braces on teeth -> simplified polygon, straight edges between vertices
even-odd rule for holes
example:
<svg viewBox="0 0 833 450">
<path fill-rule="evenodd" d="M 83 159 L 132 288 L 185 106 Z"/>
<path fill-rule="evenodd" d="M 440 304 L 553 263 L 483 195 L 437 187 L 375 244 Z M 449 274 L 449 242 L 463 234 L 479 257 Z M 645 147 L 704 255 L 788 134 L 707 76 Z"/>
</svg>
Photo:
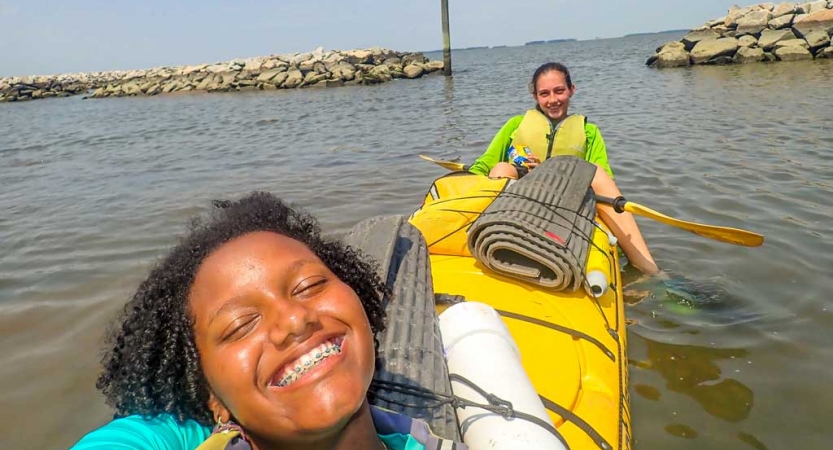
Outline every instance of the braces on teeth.
<svg viewBox="0 0 833 450">
<path fill-rule="evenodd" d="M 333 346 L 314 354 L 312 359 L 300 364 L 296 365 L 293 371 L 283 378 L 277 385 L 279 387 L 285 387 L 298 379 L 302 375 L 307 372 L 323 360 L 332 355 L 341 353 L 341 348 L 339 345 L 333 344 Z"/>
</svg>

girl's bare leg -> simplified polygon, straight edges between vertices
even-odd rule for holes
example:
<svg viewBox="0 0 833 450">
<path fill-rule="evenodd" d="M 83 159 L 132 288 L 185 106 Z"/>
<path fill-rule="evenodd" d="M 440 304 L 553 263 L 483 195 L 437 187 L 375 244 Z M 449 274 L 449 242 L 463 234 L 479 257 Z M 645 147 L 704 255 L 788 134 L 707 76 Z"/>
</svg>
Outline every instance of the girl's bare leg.
<svg viewBox="0 0 833 450">
<path fill-rule="evenodd" d="M 611 206 L 598 203 L 597 208 L 599 214 L 618 240 L 618 244 L 632 264 L 646 274 L 651 275 L 658 273 L 659 269 L 652 256 L 632 214 L 628 212 L 618 213 Z M 611 198 L 615 198 L 622 195 L 615 183 L 603 169 L 597 166 L 595 175 L 591 185 L 596 194 Z"/>
<path fill-rule="evenodd" d="M 493 167 L 489 173 L 489 178 L 505 178 L 518 179 L 518 173 L 516 168 L 511 164 L 504 162 L 500 162 Z"/>
</svg>

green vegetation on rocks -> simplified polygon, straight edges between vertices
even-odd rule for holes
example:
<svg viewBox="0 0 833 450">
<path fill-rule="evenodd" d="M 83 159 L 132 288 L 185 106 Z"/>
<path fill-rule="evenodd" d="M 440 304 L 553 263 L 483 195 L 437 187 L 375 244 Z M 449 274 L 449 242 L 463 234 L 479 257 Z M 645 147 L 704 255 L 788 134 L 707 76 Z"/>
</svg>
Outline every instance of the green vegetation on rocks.
<svg viewBox="0 0 833 450">
<path fill-rule="evenodd" d="M 657 68 L 684 67 L 694 64 L 714 64 L 747 63 L 765 61 L 787 61 L 808 60 L 833 57 L 831 38 L 833 34 L 833 1 L 822 0 L 802 3 L 764 3 L 742 7 L 734 6 L 728 11 L 726 16 L 711 20 L 701 26 L 691 30 L 680 40 L 667 43 L 656 49 L 656 53 L 647 60 L 646 65 Z"/>
</svg>

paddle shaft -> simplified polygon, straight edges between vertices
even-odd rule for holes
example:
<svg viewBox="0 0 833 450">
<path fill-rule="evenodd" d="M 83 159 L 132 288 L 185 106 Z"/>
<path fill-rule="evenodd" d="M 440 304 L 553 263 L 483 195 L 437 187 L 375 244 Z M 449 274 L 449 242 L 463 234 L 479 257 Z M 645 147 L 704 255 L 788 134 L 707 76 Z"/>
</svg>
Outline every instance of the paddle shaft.
<svg viewBox="0 0 833 450">
<path fill-rule="evenodd" d="M 617 213 L 629 212 L 644 217 L 697 234 L 701 236 L 720 241 L 743 246 L 754 247 L 762 245 L 764 239 L 762 235 L 741 229 L 702 224 L 673 218 L 641 205 L 629 202 L 622 196 L 611 198 L 597 195 L 596 198 L 598 202 L 612 206 Z"/>
</svg>

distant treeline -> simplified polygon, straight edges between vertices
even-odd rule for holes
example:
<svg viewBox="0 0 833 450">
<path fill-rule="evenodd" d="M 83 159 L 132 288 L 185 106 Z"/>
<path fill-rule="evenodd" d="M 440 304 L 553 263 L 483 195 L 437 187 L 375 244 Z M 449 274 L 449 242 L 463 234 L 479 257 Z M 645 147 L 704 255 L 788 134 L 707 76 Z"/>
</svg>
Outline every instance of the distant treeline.
<svg viewBox="0 0 833 450">
<path fill-rule="evenodd" d="M 656 32 L 647 32 L 637 33 L 627 34 L 623 37 L 643 36 L 648 35 L 660 34 L 669 33 L 683 33 L 689 31 L 686 29 L 676 29 L 672 30 L 668 30 Z"/>
<path fill-rule="evenodd" d="M 562 39 L 546 40 L 542 40 L 526 42 L 525 45 L 537 45 L 551 43 L 572 42 L 577 41 L 576 39 L 570 38 L 568 39 Z"/>
</svg>

